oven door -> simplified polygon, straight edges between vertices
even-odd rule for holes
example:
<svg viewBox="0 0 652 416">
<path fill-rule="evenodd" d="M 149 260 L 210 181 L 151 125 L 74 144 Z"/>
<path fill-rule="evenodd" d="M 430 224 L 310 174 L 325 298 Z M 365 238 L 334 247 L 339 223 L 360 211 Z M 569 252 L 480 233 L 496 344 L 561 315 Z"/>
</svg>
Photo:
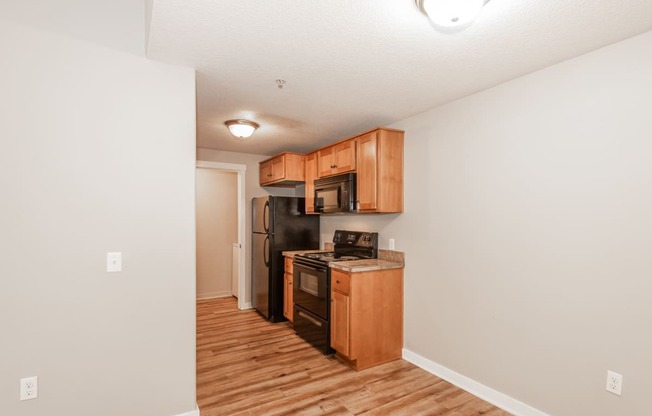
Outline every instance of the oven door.
<svg viewBox="0 0 652 416">
<path fill-rule="evenodd" d="M 294 263 L 293 290 L 294 304 L 325 320 L 329 320 L 329 278 L 328 267 L 310 266 Z"/>
</svg>

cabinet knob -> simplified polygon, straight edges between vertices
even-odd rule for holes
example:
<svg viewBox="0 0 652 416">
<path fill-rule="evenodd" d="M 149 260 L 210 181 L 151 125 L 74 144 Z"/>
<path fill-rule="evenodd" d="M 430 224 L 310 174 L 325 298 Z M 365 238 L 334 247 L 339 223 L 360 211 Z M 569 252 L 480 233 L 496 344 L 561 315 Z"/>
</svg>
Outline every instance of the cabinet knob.
<svg viewBox="0 0 652 416">
<path fill-rule="evenodd" d="M 339 284 L 341 283 L 340 280 L 336 280 L 336 283 Z"/>
</svg>

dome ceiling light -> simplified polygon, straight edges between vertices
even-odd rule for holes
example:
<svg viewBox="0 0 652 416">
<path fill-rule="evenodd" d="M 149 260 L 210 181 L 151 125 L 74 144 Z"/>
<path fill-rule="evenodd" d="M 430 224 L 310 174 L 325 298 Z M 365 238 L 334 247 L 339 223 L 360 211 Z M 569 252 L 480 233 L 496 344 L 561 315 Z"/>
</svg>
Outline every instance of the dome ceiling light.
<svg viewBox="0 0 652 416">
<path fill-rule="evenodd" d="M 447 29 L 463 28 L 471 24 L 479 15 L 482 8 L 489 0 L 414 0 L 420 11 L 428 17 L 436 27 Z"/>
<path fill-rule="evenodd" d="M 246 138 L 250 137 L 259 126 L 257 123 L 248 120 L 242 119 L 235 119 L 231 120 L 228 120 L 224 123 L 228 128 L 231 134 L 239 138 Z"/>
</svg>

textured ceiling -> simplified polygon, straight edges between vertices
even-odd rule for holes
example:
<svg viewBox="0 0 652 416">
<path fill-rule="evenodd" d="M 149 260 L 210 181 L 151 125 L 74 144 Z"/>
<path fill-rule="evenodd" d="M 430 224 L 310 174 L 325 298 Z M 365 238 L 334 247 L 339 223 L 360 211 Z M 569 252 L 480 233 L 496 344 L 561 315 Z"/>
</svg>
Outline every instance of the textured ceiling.
<svg viewBox="0 0 652 416">
<path fill-rule="evenodd" d="M 197 68 L 197 101 L 198 147 L 259 154 L 275 154 L 285 150 L 304 152 L 379 125 L 385 125 L 550 65 L 652 29 L 652 0 L 490 0 L 475 23 L 463 31 L 444 33 L 433 28 L 411 0 L 339 0 L 317 1 L 278 0 L 154 0 L 147 56 L 153 59 Z M 229 134 L 223 123 L 231 118 L 245 118 L 258 122 L 262 126 L 249 140 L 236 139 Z M 287 80 L 284 89 L 276 88 L 276 78 Z"/>
</svg>

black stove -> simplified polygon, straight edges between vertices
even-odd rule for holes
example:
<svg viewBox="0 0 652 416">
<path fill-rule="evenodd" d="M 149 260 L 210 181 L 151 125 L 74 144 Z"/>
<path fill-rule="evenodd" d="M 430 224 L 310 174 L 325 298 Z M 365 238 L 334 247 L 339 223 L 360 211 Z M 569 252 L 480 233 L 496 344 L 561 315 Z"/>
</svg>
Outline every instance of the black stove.
<svg viewBox="0 0 652 416">
<path fill-rule="evenodd" d="M 293 295 L 294 301 L 294 328 L 299 335 L 326 354 L 332 353 L 330 346 L 330 269 L 329 264 L 336 262 L 375 258 L 378 254 L 378 234 L 363 232 L 336 230 L 333 237 L 334 251 L 326 251 L 301 254 L 294 257 Z"/>
<path fill-rule="evenodd" d="M 325 251 L 323 252 L 319 252 L 300 254 L 295 256 L 295 261 L 299 258 L 298 264 L 303 262 L 309 264 L 321 265 L 326 266 L 332 262 L 357 260 L 365 258 L 360 256 L 340 254 L 333 251 Z"/>
<path fill-rule="evenodd" d="M 348 261 L 374 258 L 378 258 L 378 233 L 336 230 L 333 237 L 334 251 L 329 251 L 300 254 L 295 256 L 295 264 L 299 264 L 304 263 L 310 265 L 327 266 L 330 262 L 343 261 Z"/>
<path fill-rule="evenodd" d="M 357 256 L 351 256 L 343 255 L 332 251 L 330 252 L 324 252 L 306 253 L 299 256 L 304 256 L 311 259 L 315 259 L 328 262 L 338 260 L 338 261 L 353 260 L 357 260 L 361 258 Z"/>
</svg>

